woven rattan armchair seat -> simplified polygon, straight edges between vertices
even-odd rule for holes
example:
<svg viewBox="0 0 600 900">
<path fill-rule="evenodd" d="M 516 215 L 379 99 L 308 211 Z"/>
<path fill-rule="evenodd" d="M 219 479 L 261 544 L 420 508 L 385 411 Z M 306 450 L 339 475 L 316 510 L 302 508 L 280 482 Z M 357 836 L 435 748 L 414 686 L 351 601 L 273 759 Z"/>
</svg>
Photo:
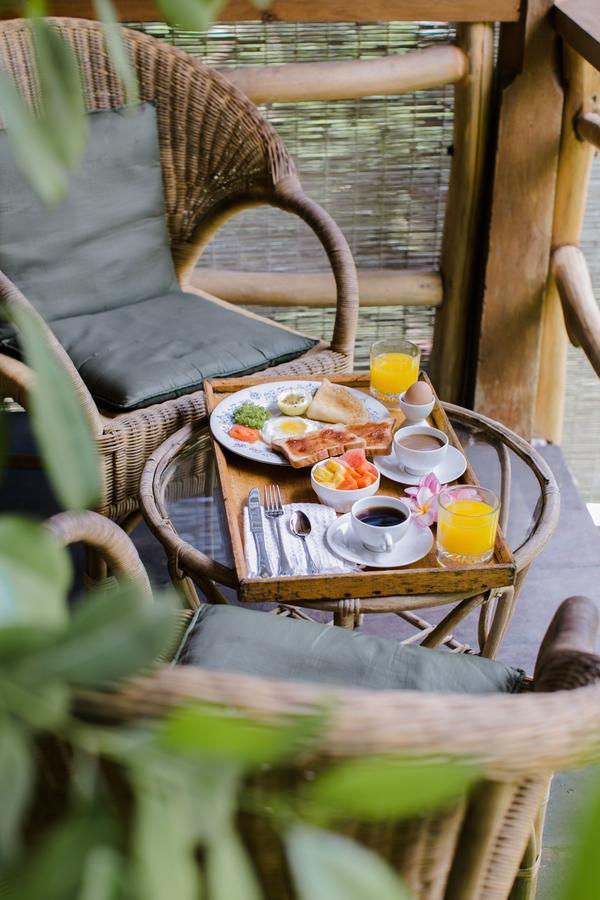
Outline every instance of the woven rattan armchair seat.
<svg viewBox="0 0 600 900">
<path fill-rule="evenodd" d="M 533 678 L 523 685 L 521 694 L 459 694 L 341 688 L 267 679 L 191 666 L 159 665 L 155 671 L 116 690 L 79 695 L 79 712 L 104 722 L 162 719 L 177 705 L 199 702 L 237 710 L 266 721 L 320 713 L 325 703 L 330 713 L 326 730 L 318 738 L 312 758 L 305 757 L 294 766 L 265 771 L 254 779 L 255 798 L 268 800 L 274 787 L 301 797 L 308 776 L 335 761 L 382 754 L 476 762 L 481 777 L 468 799 L 439 812 L 416 815 L 401 821 L 350 821 L 339 823 L 338 829 L 381 854 L 404 877 L 417 900 L 506 900 L 510 897 L 532 898 L 540 859 L 544 809 L 552 773 L 600 757 L 600 659 L 596 654 L 598 611 L 592 600 L 572 596 L 559 607 L 540 648 Z M 147 578 L 133 544 L 115 524 L 90 512 L 55 516 L 48 525 L 64 544 L 80 541 L 91 543 L 103 554 L 114 574 L 136 579 L 152 601 Z M 261 878 L 267 900 L 293 900 L 283 851 L 270 824 L 258 815 L 244 815 L 240 826 Z"/>
<path fill-rule="evenodd" d="M 265 203 L 300 216 L 317 235 L 327 254 L 337 284 L 337 309 L 331 345 L 319 343 L 301 357 L 273 368 L 282 374 L 328 373 L 351 370 L 358 309 L 358 293 L 355 267 L 346 241 L 329 215 L 305 195 L 287 150 L 275 132 L 243 94 L 218 74 L 185 54 L 150 37 L 128 30 L 124 36 L 139 83 L 141 100 L 152 104 L 156 109 L 169 241 L 179 283 L 187 293 L 203 294 L 188 285 L 188 279 L 202 251 L 216 230 L 235 212 Z M 104 470 L 104 492 L 99 508 L 104 514 L 122 519 L 137 510 L 139 478 L 146 459 L 172 432 L 205 416 L 205 404 L 201 390 L 127 413 L 114 414 L 97 405 L 62 344 L 49 332 L 48 336 L 54 354 L 67 373 L 95 432 Z M 126 104 L 123 91 L 108 58 L 101 24 L 77 19 L 53 19 L 55 26 L 73 47 L 81 69 L 87 112 L 116 109 Z M 0 61 L 34 108 L 39 106 L 29 27 L 22 19 L 0 24 Z M 0 353 L 0 395 L 9 396 L 26 407 L 32 374 L 21 361 Z M 7 305 L 34 308 L 14 283 L 0 270 L 0 297 Z"/>
</svg>

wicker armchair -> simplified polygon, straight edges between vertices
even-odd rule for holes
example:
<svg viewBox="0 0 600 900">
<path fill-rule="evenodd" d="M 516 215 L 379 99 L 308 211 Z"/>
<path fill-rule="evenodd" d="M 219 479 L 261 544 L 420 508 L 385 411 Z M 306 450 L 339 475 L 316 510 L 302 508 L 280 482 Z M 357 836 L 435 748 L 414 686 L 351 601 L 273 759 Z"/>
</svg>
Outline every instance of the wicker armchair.
<svg viewBox="0 0 600 900">
<path fill-rule="evenodd" d="M 337 309 L 331 345 L 320 343 L 304 356 L 269 370 L 282 375 L 342 372 L 351 369 L 358 310 L 358 289 L 354 263 L 345 239 L 329 215 L 303 192 L 292 161 L 277 134 L 242 93 L 217 73 L 175 49 L 146 36 L 127 29 L 125 39 L 139 83 L 141 99 L 156 105 L 167 218 L 172 253 L 180 283 L 188 293 L 203 294 L 186 283 L 205 245 L 220 226 L 237 211 L 266 203 L 301 217 L 315 233 L 327 253 L 337 284 Z M 137 510 L 139 480 L 144 463 L 154 449 L 171 433 L 206 414 L 202 391 L 127 413 L 113 415 L 99 409 L 64 349 L 50 333 L 52 350 L 66 371 L 87 413 L 97 439 L 105 476 L 105 488 L 98 511 L 121 520 Z M 75 50 L 81 70 L 88 112 L 122 107 L 126 99 L 109 61 L 101 25 L 95 22 L 67 18 L 51 20 Z M 38 102 L 28 23 L 21 19 L 0 23 L 0 62 L 35 108 Z M 0 353 L 0 396 L 10 396 L 26 407 L 32 374 L 24 364 Z M 27 299 L 1 271 L 0 298 L 10 305 L 32 308 Z M 239 311 L 240 317 L 252 314 Z"/>
<path fill-rule="evenodd" d="M 600 753 L 600 658 L 595 655 L 599 613 L 594 603 L 583 597 L 570 597 L 557 611 L 540 649 L 533 679 L 522 695 L 470 695 L 340 689 L 261 679 L 189 667 L 158 667 L 155 672 L 125 685 L 120 692 L 81 694 L 78 702 L 84 715 L 111 721 L 161 717 L 178 704 L 200 701 L 233 707 L 253 716 L 273 718 L 318 711 L 325 702 L 335 701 L 331 722 L 307 767 L 312 770 L 336 760 L 375 754 L 394 754 L 476 760 L 482 771 L 481 780 L 466 801 L 444 811 L 401 821 L 344 823 L 340 830 L 380 853 L 405 879 L 419 900 L 500 900 L 533 897 L 540 858 L 544 811 L 553 771 L 575 766 Z M 91 513 L 78 515 L 73 525 L 71 514 L 62 514 L 47 523 L 64 540 L 91 540 L 120 571 L 138 579 L 146 591 L 147 583 L 132 543 L 116 526 Z M 269 900 L 292 900 L 284 856 L 274 832 L 260 817 L 244 815 L 240 825 Z M 264 772 L 253 781 L 257 792 L 276 786 L 292 792 L 302 790 L 305 779 L 304 767 Z"/>
</svg>

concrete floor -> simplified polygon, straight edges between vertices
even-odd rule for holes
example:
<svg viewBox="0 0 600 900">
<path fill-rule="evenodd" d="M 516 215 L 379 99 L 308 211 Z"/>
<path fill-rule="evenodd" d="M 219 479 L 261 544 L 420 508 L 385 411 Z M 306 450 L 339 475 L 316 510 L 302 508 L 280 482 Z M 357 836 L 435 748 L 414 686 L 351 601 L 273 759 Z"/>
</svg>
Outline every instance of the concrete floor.
<svg viewBox="0 0 600 900">
<path fill-rule="evenodd" d="M 538 645 L 555 609 L 565 597 L 574 594 L 587 594 L 598 601 L 600 578 L 600 536 L 579 494 L 559 448 L 548 446 L 541 451 L 554 472 L 561 488 L 561 516 L 559 528 L 542 554 L 534 563 L 526 579 L 511 626 L 500 655 L 505 660 L 532 672 Z M 589 770 L 575 773 L 560 773 L 555 777 L 547 818 L 541 876 L 538 893 L 539 900 L 561 900 L 561 871 L 568 862 L 573 822 L 579 818 L 590 780 L 597 775 Z M 14 470 L 6 473 L 0 487 L 0 510 L 29 512 L 45 517 L 56 509 L 56 504 L 40 471 Z M 134 540 L 155 583 L 166 583 L 167 576 L 163 552 L 145 526 L 141 525 L 134 534 Z M 389 636 L 401 636 L 406 628 L 396 616 L 373 616 L 366 619 L 365 628 Z M 29 450 L 30 442 L 23 416 L 11 416 L 13 450 L 23 453 Z M 467 621 L 456 635 L 472 643 L 474 622 Z M 520 492 L 518 471 L 514 480 L 513 492 Z"/>
</svg>

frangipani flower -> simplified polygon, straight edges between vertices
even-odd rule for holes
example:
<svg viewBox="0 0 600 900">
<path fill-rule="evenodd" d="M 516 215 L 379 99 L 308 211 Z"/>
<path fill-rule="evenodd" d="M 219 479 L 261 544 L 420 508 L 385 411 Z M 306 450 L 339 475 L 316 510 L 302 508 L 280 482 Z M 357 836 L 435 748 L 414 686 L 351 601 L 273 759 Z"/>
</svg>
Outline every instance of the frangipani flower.
<svg viewBox="0 0 600 900">
<path fill-rule="evenodd" d="M 441 489 L 441 483 L 432 471 L 420 479 L 417 486 L 407 488 L 405 492 L 408 496 L 406 503 L 410 507 L 413 520 L 422 527 L 427 527 L 431 525 L 437 520 L 438 496 Z"/>
<path fill-rule="evenodd" d="M 428 527 L 437 521 L 438 509 L 438 498 L 440 493 L 444 488 L 435 474 L 431 472 L 421 478 L 417 486 L 413 486 L 406 488 L 405 492 L 408 496 L 405 501 L 410 508 L 412 518 L 419 526 Z M 477 499 L 477 488 L 467 489 L 461 486 L 460 499 Z M 452 490 L 446 495 L 452 500 Z"/>
</svg>

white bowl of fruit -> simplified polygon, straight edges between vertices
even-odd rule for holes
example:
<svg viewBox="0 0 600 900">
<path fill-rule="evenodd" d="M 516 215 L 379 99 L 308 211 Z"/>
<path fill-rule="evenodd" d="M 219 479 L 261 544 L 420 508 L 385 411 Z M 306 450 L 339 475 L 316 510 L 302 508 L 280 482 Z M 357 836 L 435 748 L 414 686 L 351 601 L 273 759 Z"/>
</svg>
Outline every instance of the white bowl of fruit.
<svg viewBox="0 0 600 900">
<path fill-rule="evenodd" d="M 359 448 L 348 451 L 341 456 L 335 457 L 316 463 L 311 469 L 311 484 L 321 503 L 330 506 L 339 513 L 348 513 L 356 501 L 374 495 L 379 488 L 380 482 L 379 473 L 375 466 L 367 460 L 364 451 Z"/>
</svg>

